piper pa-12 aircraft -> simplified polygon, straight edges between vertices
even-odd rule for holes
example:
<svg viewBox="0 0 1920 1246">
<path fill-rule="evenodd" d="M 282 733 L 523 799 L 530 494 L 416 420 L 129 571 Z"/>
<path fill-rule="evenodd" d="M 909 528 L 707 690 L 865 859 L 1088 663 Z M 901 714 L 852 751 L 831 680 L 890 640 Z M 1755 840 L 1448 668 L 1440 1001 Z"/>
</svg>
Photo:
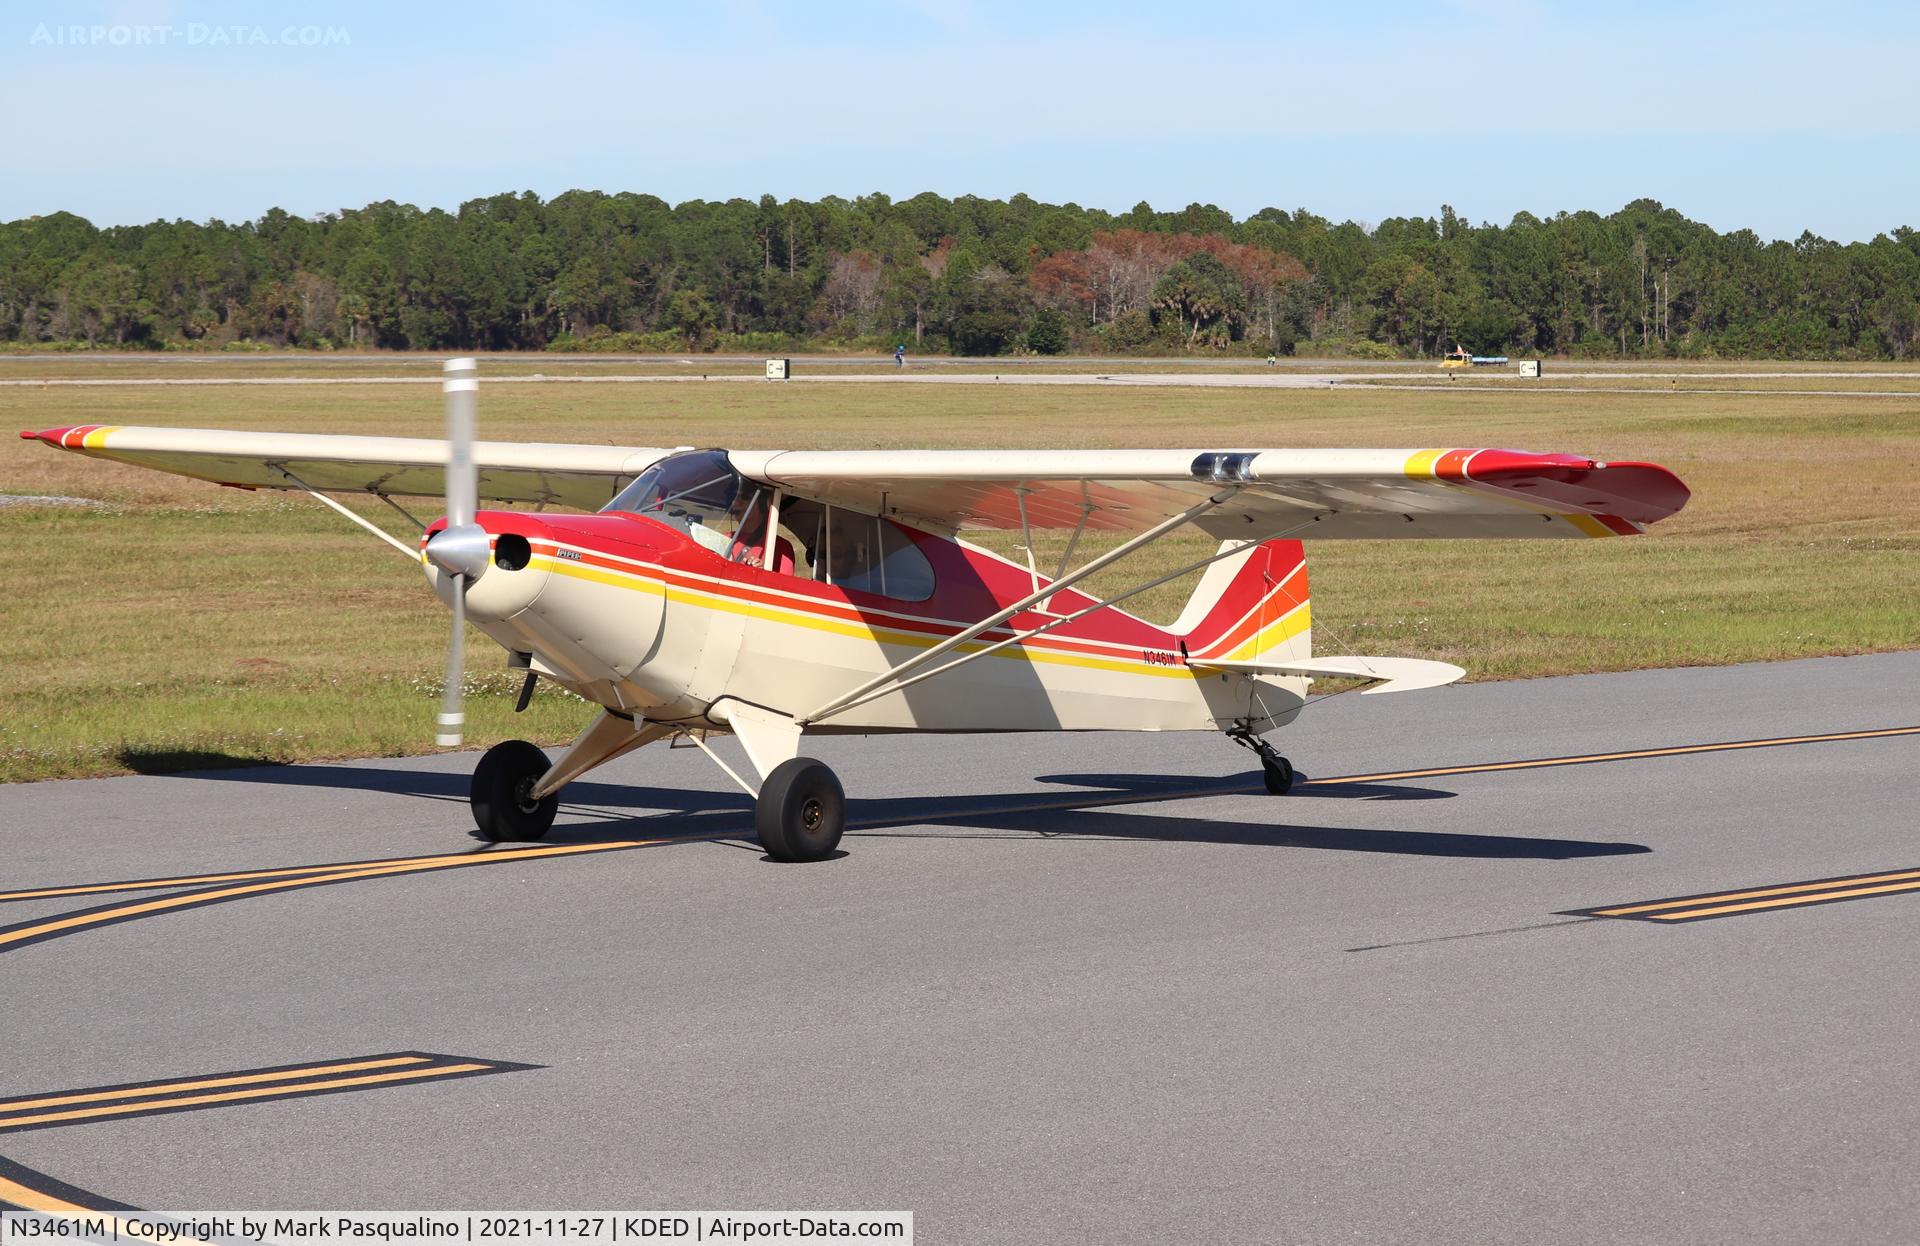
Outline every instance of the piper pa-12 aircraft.
<svg viewBox="0 0 1920 1246">
<path fill-rule="evenodd" d="M 474 442 L 475 361 L 446 362 L 448 441 L 88 425 L 21 434 L 62 449 L 238 487 L 304 490 L 414 559 L 454 615 L 438 743 L 462 741 L 463 628 L 469 621 L 507 650 L 510 667 L 526 671 L 519 709 L 543 677 L 602 707 L 599 716 L 554 760 L 526 740 L 494 745 L 473 772 L 471 803 L 478 829 L 490 841 L 537 841 L 550 830 L 564 784 L 647 743 L 684 736 L 754 797 L 757 834 L 770 857 L 803 862 L 833 855 L 845 825 L 845 793 L 831 769 L 802 753 L 809 734 L 1215 730 L 1259 755 L 1269 791 L 1286 793 L 1294 771 L 1264 736 L 1296 718 L 1316 677 L 1372 681 L 1368 694 L 1442 686 L 1465 673 L 1452 664 L 1391 657 L 1313 657 L 1303 539 L 1583 538 L 1633 535 L 1682 509 L 1689 490 L 1658 465 L 1496 449 L 1236 449 L 997 451 L 743 451 Z M 1189 528 L 1220 542 L 1206 557 L 1102 597 L 1074 587 L 1139 549 Z M 332 493 L 396 497 L 445 495 L 447 513 L 410 546 L 334 500 Z M 1130 597 L 1205 567 L 1179 620 L 1159 627 L 1119 608 Z M 1025 566 L 960 539 L 963 530 L 1022 531 Z M 1035 529 L 1069 533 L 1058 569 L 1043 575 L 1030 554 Z M 709 745 L 712 732 L 736 735 L 755 774 L 744 777 Z M 1073 553 L 1090 532 L 1124 538 L 1076 565 Z M 480 499 L 537 508 L 479 511 Z"/>
</svg>

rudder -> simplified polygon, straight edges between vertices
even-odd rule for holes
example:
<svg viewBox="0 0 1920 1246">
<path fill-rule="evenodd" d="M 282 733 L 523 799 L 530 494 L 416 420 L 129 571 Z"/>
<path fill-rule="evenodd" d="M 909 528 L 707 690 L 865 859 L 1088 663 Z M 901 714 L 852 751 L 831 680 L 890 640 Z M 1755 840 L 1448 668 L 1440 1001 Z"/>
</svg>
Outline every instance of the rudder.
<svg viewBox="0 0 1920 1246">
<path fill-rule="evenodd" d="M 1170 628 L 1190 657 L 1245 661 L 1269 655 L 1301 660 L 1311 656 L 1309 588 L 1303 546 L 1298 540 L 1274 540 L 1260 543 L 1210 565 L 1180 617 Z M 1232 541 L 1222 543 L 1221 550 L 1240 544 Z"/>
</svg>

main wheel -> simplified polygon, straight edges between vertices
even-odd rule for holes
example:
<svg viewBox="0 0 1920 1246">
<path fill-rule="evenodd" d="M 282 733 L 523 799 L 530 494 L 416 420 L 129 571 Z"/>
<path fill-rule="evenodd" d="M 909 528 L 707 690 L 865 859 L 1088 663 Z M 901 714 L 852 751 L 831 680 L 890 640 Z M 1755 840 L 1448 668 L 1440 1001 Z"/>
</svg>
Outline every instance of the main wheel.
<svg viewBox="0 0 1920 1246">
<path fill-rule="evenodd" d="M 794 758 L 780 764 L 765 779 L 755 806 L 756 830 L 767 854 L 777 860 L 793 862 L 816 861 L 831 855 L 841 840 L 845 823 L 845 793 L 833 770 L 810 758 Z"/>
<path fill-rule="evenodd" d="M 1263 758 L 1263 774 L 1265 785 L 1269 793 L 1276 795 L 1286 795 L 1294 783 L 1295 771 L 1287 759 L 1276 754 L 1270 758 Z"/>
<path fill-rule="evenodd" d="M 528 741 L 518 740 L 499 743 L 485 753 L 474 771 L 470 792 L 470 803 L 477 827 L 485 838 L 494 842 L 515 842 L 539 840 L 549 831 L 559 806 L 557 792 L 535 800 L 531 795 L 531 788 L 552 764 L 543 751 Z"/>
</svg>

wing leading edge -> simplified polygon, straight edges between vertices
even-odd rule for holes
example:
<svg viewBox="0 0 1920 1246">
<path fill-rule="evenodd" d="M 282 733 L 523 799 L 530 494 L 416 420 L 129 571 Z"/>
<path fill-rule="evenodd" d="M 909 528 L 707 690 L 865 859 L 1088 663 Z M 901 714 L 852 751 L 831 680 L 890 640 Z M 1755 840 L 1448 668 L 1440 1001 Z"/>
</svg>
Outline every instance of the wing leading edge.
<svg viewBox="0 0 1920 1246">
<path fill-rule="evenodd" d="M 1630 536 L 1682 509 L 1690 492 L 1674 474 L 1658 465 L 1496 449 L 1271 449 L 1230 451 L 1187 450 L 734 452 L 731 459 L 744 474 L 815 500 L 909 517 L 943 529 L 1021 529 L 1023 516 L 1033 528 L 1092 530 L 1141 531 L 1223 492 L 1233 496 L 1194 522 L 1207 533 L 1227 539 L 1283 530 L 1302 539 L 1525 538 Z"/>
<path fill-rule="evenodd" d="M 95 457 L 237 487 L 281 489 L 299 488 L 282 471 L 317 490 L 439 497 L 443 492 L 448 443 L 440 440 L 367 436 L 299 434 L 151 427 L 84 425 L 21 433 L 22 438 Z M 597 510 L 638 473 L 671 452 L 665 449 L 554 443 L 477 442 L 475 449 L 480 498 L 490 501 L 563 506 L 588 511 Z"/>
<path fill-rule="evenodd" d="M 903 518 L 940 531 L 1034 528 L 1142 532 L 1215 496 L 1226 499 L 1193 522 L 1221 540 L 1280 534 L 1310 539 L 1526 538 L 1630 536 L 1682 509 L 1690 492 L 1675 475 L 1658 465 L 1496 449 L 1353 449 L 1010 451 L 734 451 L 729 456 L 742 475 L 814 500 Z M 447 443 L 429 439 L 84 425 L 20 434 L 57 448 L 227 485 L 438 497 L 442 492 Z M 595 510 L 669 449 L 560 443 L 479 442 L 476 449 L 482 499 Z"/>
</svg>

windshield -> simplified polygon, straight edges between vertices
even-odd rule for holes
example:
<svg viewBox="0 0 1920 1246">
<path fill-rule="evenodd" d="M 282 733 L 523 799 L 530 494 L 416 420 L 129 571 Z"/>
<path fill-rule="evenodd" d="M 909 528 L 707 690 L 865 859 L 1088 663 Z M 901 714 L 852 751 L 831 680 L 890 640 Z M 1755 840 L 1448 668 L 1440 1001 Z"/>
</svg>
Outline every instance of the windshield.
<svg viewBox="0 0 1920 1246">
<path fill-rule="evenodd" d="M 679 530 L 705 548 L 732 561 L 758 563 L 765 559 L 765 533 L 769 516 L 768 490 L 744 480 L 732 467 L 724 451 L 708 450 L 680 453 L 652 465 L 602 509 L 602 513 L 623 511 L 653 519 Z"/>
<path fill-rule="evenodd" d="M 724 450 L 702 450 L 676 454 L 662 460 L 646 470 L 602 508 L 602 513 L 623 511 L 659 519 L 687 531 L 689 523 L 713 524 L 729 514 L 741 490 L 742 479 L 731 465 Z"/>
<path fill-rule="evenodd" d="M 936 589 L 932 565 L 903 527 L 872 515 L 801 498 L 783 498 L 770 489 L 741 477 L 722 450 L 679 452 L 652 465 L 602 508 L 602 513 L 625 512 L 645 516 L 680 530 L 706 549 L 731 561 L 844 588 L 910 601 L 928 600 Z"/>
</svg>

